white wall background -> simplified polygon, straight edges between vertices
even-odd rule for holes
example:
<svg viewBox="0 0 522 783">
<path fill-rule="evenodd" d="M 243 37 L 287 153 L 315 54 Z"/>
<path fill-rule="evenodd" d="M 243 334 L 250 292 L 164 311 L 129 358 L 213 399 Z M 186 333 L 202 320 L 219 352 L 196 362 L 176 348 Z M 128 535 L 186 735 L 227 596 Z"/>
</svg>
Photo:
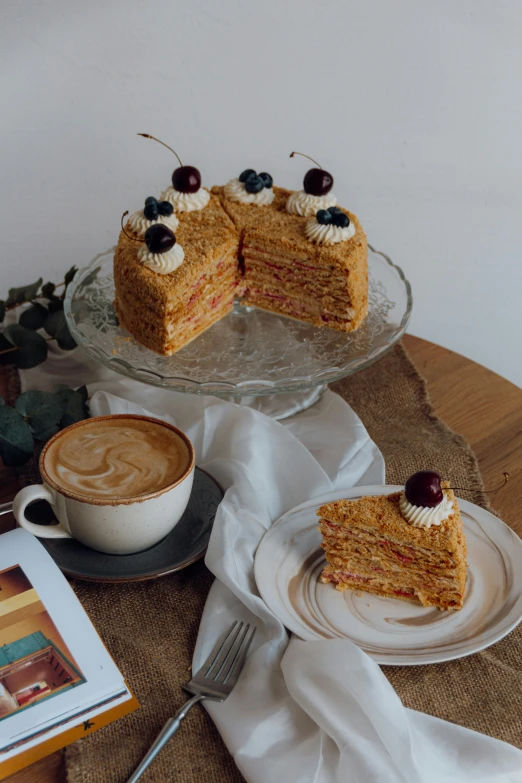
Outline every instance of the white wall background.
<svg viewBox="0 0 522 783">
<path fill-rule="evenodd" d="M 117 239 L 121 212 L 141 206 L 144 198 L 168 185 L 175 161 L 168 151 L 135 135 L 138 131 L 153 133 L 177 148 L 184 162 L 199 166 L 205 185 L 224 182 L 247 167 L 270 171 L 280 185 L 299 188 L 307 161 L 287 158 L 292 148 L 309 153 L 334 174 L 339 202 L 358 213 L 374 246 L 388 252 L 405 270 L 414 288 L 415 306 L 410 331 L 469 356 L 522 386 L 522 2 L 514 0 L 313 0 L 3 0 L 0 4 L 0 291 L 40 276 L 59 279 L 69 264 L 83 265 Z"/>
</svg>

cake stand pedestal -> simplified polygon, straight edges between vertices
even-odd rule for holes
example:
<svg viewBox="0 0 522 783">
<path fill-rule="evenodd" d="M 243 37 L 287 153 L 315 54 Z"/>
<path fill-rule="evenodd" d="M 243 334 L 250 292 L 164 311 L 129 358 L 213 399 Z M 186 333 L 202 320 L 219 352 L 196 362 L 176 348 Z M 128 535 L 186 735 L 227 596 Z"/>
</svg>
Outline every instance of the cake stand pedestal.
<svg viewBox="0 0 522 783">
<path fill-rule="evenodd" d="M 89 266 L 78 271 L 67 290 L 64 309 L 68 325 L 76 341 L 90 357 L 116 372 L 147 384 L 186 393 L 215 396 L 256 409 L 278 420 L 286 418 L 306 409 L 318 401 L 329 383 L 364 369 L 382 356 L 402 337 L 408 325 L 412 306 L 411 288 L 402 271 L 385 255 L 369 247 L 369 312 L 360 328 L 351 333 L 315 326 L 238 303 L 230 313 L 173 355 L 168 357 L 158 355 L 139 344 L 119 323 L 114 309 L 113 250 L 97 256 Z"/>
<path fill-rule="evenodd" d="M 309 408 L 321 399 L 327 387 L 326 383 L 303 391 L 297 391 L 283 392 L 276 394 L 237 397 L 233 396 L 223 398 L 240 405 L 249 407 L 277 420 L 282 420 L 301 412 Z"/>
</svg>

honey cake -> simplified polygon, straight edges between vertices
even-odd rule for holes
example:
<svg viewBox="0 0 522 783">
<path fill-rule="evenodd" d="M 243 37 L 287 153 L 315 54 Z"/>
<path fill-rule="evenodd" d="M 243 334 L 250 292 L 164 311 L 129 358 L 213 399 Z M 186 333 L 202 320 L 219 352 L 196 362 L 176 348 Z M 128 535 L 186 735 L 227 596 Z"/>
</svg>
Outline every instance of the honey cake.
<svg viewBox="0 0 522 783">
<path fill-rule="evenodd" d="M 351 590 L 362 591 L 442 609 L 461 609 L 463 605 L 466 577 L 466 540 L 457 500 L 447 481 L 442 483 L 444 501 L 451 510 L 444 522 L 427 527 L 417 527 L 407 521 L 400 510 L 403 493 L 398 492 L 385 496 L 370 496 L 355 500 L 341 500 L 325 504 L 317 510 L 327 563 L 320 578 L 323 583 L 333 583 L 338 591 Z"/>
</svg>

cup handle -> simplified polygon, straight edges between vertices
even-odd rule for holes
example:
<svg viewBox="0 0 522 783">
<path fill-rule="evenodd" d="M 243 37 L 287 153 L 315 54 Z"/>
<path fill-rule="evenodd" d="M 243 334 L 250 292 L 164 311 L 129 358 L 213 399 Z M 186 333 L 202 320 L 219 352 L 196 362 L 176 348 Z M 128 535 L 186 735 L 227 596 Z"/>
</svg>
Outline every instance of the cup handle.
<svg viewBox="0 0 522 783">
<path fill-rule="evenodd" d="M 20 490 L 13 501 L 13 513 L 18 524 L 23 528 L 35 536 L 43 538 L 71 538 L 71 536 L 60 523 L 50 526 L 36 525 L 25 518 L 25 510 L 29 504 L 34 501 L 43 499 L 53 505 L 54 499 L 52 492 L 44 485 L 30 485 Z"/>
</svg>

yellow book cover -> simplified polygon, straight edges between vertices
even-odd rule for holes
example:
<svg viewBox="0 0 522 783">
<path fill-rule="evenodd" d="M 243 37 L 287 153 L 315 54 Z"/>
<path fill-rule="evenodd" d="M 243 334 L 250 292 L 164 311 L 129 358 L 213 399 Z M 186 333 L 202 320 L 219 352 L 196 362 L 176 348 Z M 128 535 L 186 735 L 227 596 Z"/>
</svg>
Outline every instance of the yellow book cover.
<svg viewBox="0 0 522 783">
<path fill-rule="evenodd" d="M 139 706 L 67 581 L 44 548 L 36 539 L 24 530 L 17 530 L 0 535 L 0 780 L 134 710 Z"/>
</svg>

